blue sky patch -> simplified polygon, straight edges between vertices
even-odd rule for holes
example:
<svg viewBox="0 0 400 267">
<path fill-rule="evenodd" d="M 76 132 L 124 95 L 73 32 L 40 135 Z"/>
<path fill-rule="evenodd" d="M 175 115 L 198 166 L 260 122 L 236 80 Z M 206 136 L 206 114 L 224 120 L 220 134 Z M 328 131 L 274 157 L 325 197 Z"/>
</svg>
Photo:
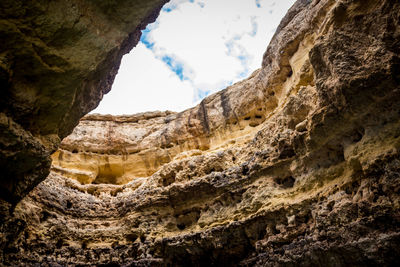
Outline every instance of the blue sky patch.
<svg viewBox="0 0 400 267">
<path fill-rule="evenodd" d="M 164 12 L 168 13 L 178 8 L 178 5 L 177 4 L 172 2 L 169 2 L 167 3 L 163 6 L 161 10 Z"/>
<path fill-rule="evenodd" d="M 163 55 L 161 58 L 162 61 L 178 76 L 180 80 L 189 80 L 189 79 L 184 73 L 184 65 L 183 63 L 178 61 L 177 59 L 172 56 L 168 55 Z"/>
<path fill-rule="evenodd" d="M 257 8 L 261 8 L 260 0 L 255 0 L 255 1 Z"/>
<path fill-rule="evenodd" d="M 142 34 L 140 40 L 148 49 L 152 50 L 154 47 L 154 42 L 150 41 L 149 34 L 151 30 L 151 29 L 146 28 L 146 29 L 142 31 Z"/>
<path fill-rule="evenodd" d="M 167 12 L 167 13 L 171 12 L 174 8 L 171 6 L 167 7 L 163 7 L 162 10 L 163 12 Z"/>
<path fill-rule="evenodd" d="M 210 94 L 210 91 L 206 90 L 202 90 L 198 89 L 197 92 L 197 99 L 195 100 L 199 100 L 202 99 L 206 97 Z"/>
<path fill-rule="evenodd" d="M 246 78 L 249 74 L 249 69 L 247 68 L 244 70 L 240 73 L 239 73 L 238 77 L 242 79 L 242 78 Z"/>
<path fill-rule="evenodd" d="M 253 37 L 256 36 L 258 29 L 258 25 L 256 21 L 256 17 L 251 17 L 251 23 L 252 29 L 249 35 Z"/>
</svg>

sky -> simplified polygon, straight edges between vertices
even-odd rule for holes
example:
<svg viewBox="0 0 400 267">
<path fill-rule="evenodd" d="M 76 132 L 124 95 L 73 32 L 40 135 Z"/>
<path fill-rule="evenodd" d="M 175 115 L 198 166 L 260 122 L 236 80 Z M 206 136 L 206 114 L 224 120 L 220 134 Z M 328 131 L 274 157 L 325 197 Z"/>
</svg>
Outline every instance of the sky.
<svg viewBox="0 0 400 267">
<path fill-rule="evenodd" d="M 133 50 L 122 58 L 121 65 L 111 90 L 103 99 L 93 113 L 120 115 L 159 110 L 169 110 L 178 112 L 191 107 L 198 103 L 205 97 L 249 76 L 252 72 L 261 67 L 262 56 L 280 21 L 295 0 L 172 0 L 163 7 L 157 20 L 142 31 L 141 40 Z"/>
</svg>

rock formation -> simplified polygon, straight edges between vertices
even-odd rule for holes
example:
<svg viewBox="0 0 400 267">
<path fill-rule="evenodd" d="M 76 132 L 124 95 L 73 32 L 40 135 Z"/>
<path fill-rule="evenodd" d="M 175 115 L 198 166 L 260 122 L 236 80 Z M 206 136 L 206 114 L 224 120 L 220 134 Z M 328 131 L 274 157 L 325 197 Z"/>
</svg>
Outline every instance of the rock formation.
<svg viewBox="0 0 400 267">
<path fill-rule="evenodd" d="M 7 202 L 16 203 L 28 192 L 48 175 L 51 162 L 50 156 L 57 148 L 61 139 L 67 136 L 77 124 L 81 117 L 96 107 L 103 95 L 109 91 L 120 64 L 121 57 L 132 49 L 140 39 L 141 31 L 150 22 L 154 21 L 160 9 L 166 0 L 131 1 L 127 0 L 111 1 L 74 0 L 40 1 L 2 0 L 0 4 L 0 84 L 2 88 L 0 95 L 0 166 L 2 170 L 0 188 L 0 199 L 6 206 Z"/>
<path fill-rule="evenodd" d="M 26 265 L 63 266 L 69 265 L 150 266 L 399 266 L 400 242 L 400 156 L 400 2 L 393 0 L 298 0 L 281 22 L 263 57 L 262 67 L 248 78 L 204 99 L 199 105 L 180 113 L 152 112 L 128 116 L 86 115 L 52 156 L 53 160 L 50 175 L 15 206 L 11 214 L 1 221 L 2 264 L 16 266 Z"/>
</svg>

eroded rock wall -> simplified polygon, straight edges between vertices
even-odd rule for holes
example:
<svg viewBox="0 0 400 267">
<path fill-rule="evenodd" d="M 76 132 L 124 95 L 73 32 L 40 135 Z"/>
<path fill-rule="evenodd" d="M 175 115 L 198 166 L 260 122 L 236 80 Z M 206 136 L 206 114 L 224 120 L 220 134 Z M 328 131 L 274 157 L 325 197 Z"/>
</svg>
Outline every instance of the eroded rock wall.
<svg viewBox="0 0 400 267">
<path fill-rule="evenodd" d="M 145 266 L 399 266 L 400 234 L 399 228 L 400 148 L 400 2 L 392 0 L 365 1 L 357 0 L 302 0 L 296 2 L 283 19 L 264 56 L 262 67 L 245 80 L 207 98 L 198 106 L 180 113 L 156 112 L 120 117 L 93 115 L 83 118 L 72 134 L 62 142 L 49 177 L 18 204 L 12 216 L 2 227 L 3 247 L 2 262 L 6 265 L 83 265 L 104 264 Z"/>
<path fill-rule="evenodd" d="M 0 166 L 2 170 L 0 188 L 0 198 L 4 206 L 8 202 L 15 203 L 48 175 L 51 162 L 50 156 L 57 148 L 61 139 L 67 136 L 77 124 L 81 117 L 96 107 L 104 94 L 109 91 L 119 66 L 122 55 L 129 52 L 139 41 L 141 30 L 149 23 L 154 21 L 160 9 L 167 0 L 131 1 L 126 0 L 110 1 L 75 0 L 71 1 L 34 1 L 6 0 L 0 2 L 0 84 L 2 88 L 0 95 Z"/>
</svg>

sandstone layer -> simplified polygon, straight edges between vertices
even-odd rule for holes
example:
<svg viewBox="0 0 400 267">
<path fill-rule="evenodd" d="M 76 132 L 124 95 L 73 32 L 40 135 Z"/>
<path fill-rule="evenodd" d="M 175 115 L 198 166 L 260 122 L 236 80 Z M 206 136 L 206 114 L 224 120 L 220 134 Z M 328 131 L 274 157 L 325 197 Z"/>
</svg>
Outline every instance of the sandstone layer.
<svg viewBox="0 0 400 267">
<path fill-rule="evenodd" d="M 50 156 L 57 148 L 61 139 L 67 136 L 77 124 L 81 117 L 96 107 L 104 94 L 109 91 L 119 67 L 122 55 L 129 52 L 138 42 L 141 34 L 140 30 L 155 19 L 161 7 L 167 0 L 130 1 L 126 0 L 110 1 L 76 0 L 40 1 L 2 0 L 0 4 L 0 85 L 2 89 L 0 93 L 0 166 L 2 170 L 0 188 L 0 201 L 15 203 L 48 175 L 51 162 Z"/>
<path fill-rule="evenodd" d="M 54 156 L 51 174 L 20 202 L 2 225 L 2 265 L 24 265 L 63 266 L 67 265 L 154 266 L 399 266 L 400 239 L 400 2 L 393 0 L 362 1 L 358 0 L 298 0 L 281 22 L 263 57 L 262 67 L 248 78 L 204 99 L 198 106 L 180 113 L 155 112 L 124 116 L 90 115 L 83 118 L 70 136 L 64 139 Z"/>
</svg>

